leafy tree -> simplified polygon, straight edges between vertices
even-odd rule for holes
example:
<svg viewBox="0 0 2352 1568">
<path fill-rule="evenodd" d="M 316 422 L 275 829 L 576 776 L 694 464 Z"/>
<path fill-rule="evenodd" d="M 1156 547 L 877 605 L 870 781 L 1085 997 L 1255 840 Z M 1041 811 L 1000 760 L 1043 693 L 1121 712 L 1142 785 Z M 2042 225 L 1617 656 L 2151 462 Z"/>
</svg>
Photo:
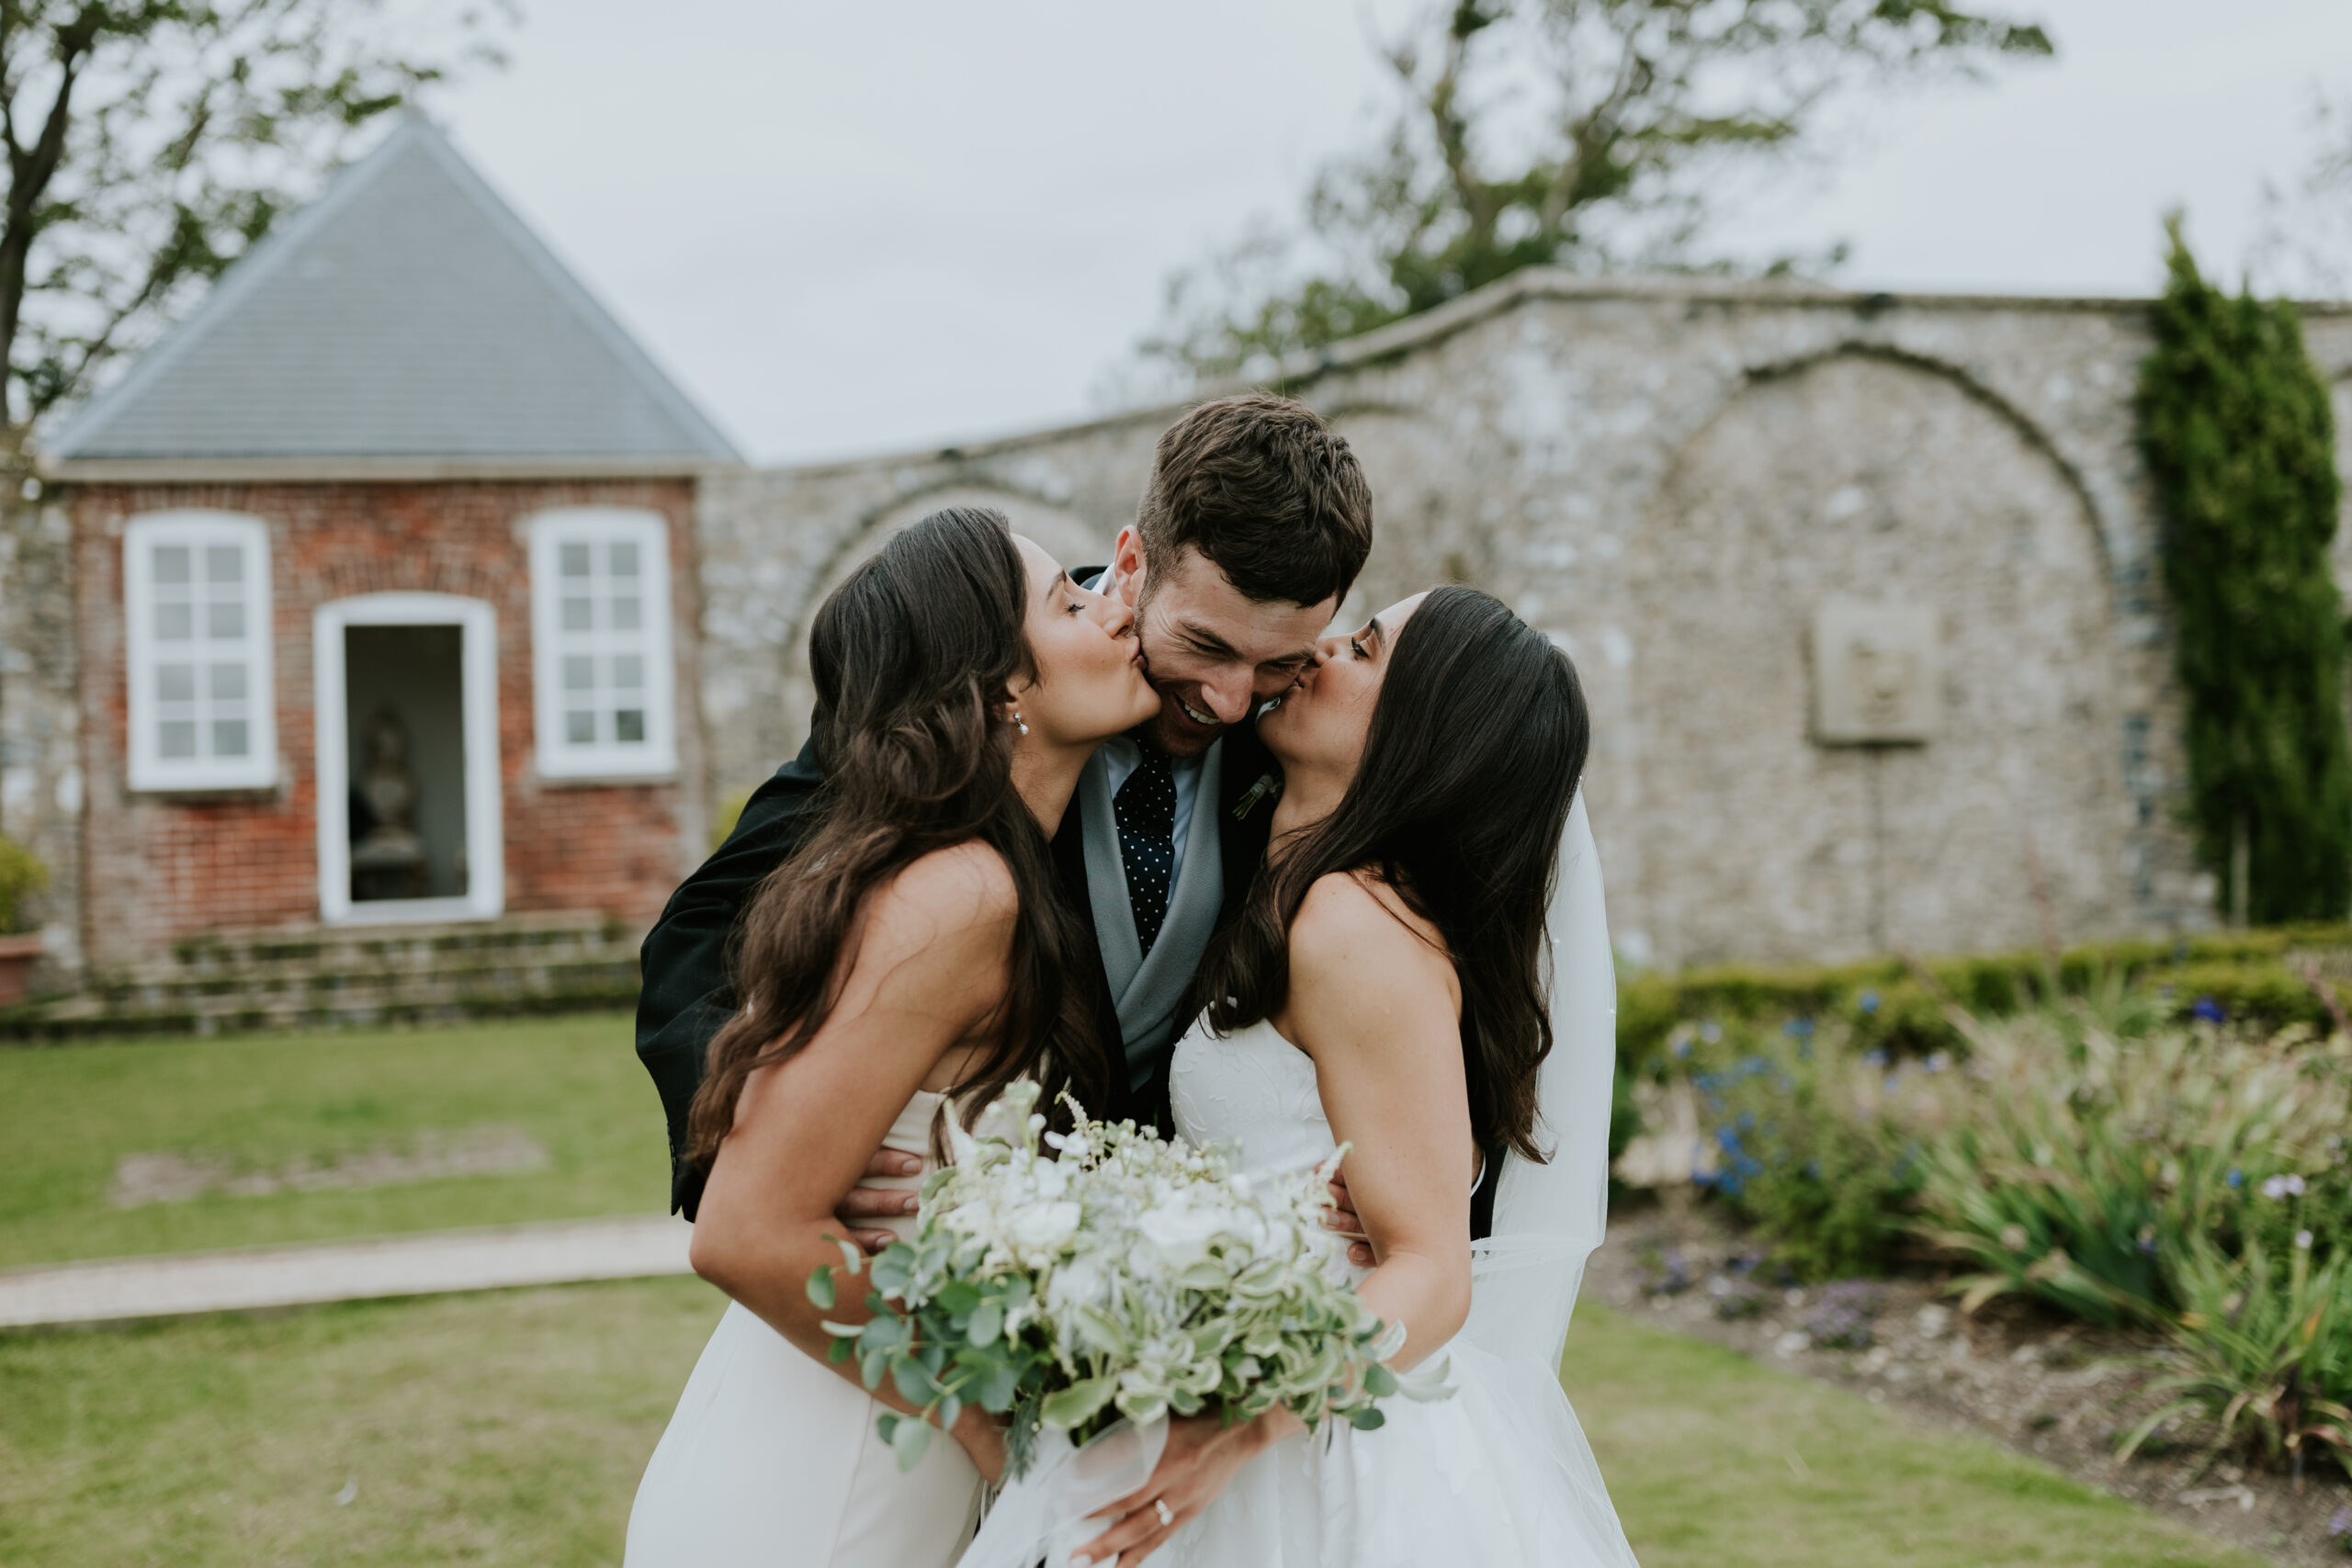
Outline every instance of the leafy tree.
<svg viewBox="0 0 2352 1568">
<path fill-rule="evenodd" d="M 2250 267 L 2259 286 L 2275 292 L 2335 299 L 2352 298 L 2352 93 L 2335 98 L 2321 91 L 2313 95 L 2308 116 L 2312 149 L 2297 176 L 2287 186 L 2266 180 L 2263 196 L 2263 222 L 2252 252 Z"/>
<path fill-rule="evenodd" d="M 2052 53 L 2044 29 L 1932 0 L 1460 0 L 1440 6 L 1383 53 L 1403 102 L 1383 145 L 1323 171 L 1306 201 L 1306 228 L 1329 265 L 1302 277 L 1290 265 L 1291 238 L 1267 229 L 1170 286 L 1169 327 L 1143 351 L 1201 377 L 1262 369 L 1287 352 L 1314 348 L 1428 310 L 1527 265 L 1692 265 L 1713 197 L 1736 167 L 1798 147 L 1839 90 L 1931 73 L 1978 73 L 1996 61 Z"/>
<path fill-rule="evenodd" d="M 0 462 L 19 468 L 31 428 L 49 411 L 84 392 L 108 359 L 146 344 L 190 299 L 263 235 L 280 214 L 305 197 L 366 128 L 462 62 L 494 58 L 482 44 L 484 17 L 470 10 L 435 17 L 411 6 L 393 16 L 377 0 L 0 0 L 0 154 L 6 154 L 6 195 L 0 211 Z M 420 31 L 457 40 L 438 53 L 409 46 Z"/>
<path fill-rule="evenodd" d="M 2327 563 L 2340 502 L 2329 393 L 2306 353 L 2293 307 L 2225 295 L 2201 277 L 2176 217 L 2170 223 L 2169 285 L 2155 311 L 2156 350 L 2144 364 L 2138 399 L 2141 439 L 2166 521 L 2163 570 L 2177 617 L 2177 668 L 2188 700 L 2187 754 L 2200 860 L 2219 876 L 2231 915 L 2261 923 L 2343 917 L 2352 904 L 2352 774 L 2343 703 L 2343 606 Z"/>
</svg>

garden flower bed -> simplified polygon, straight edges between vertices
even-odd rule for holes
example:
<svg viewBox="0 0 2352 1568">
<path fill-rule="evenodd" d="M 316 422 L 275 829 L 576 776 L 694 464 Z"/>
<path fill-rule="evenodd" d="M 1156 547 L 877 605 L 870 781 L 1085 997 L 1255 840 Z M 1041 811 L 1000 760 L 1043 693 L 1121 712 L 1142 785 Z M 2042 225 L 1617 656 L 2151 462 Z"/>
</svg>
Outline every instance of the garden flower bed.
<svg viewBox="0 0 2352 1568">
<path fill-rule="evenodd" d="M 1660 1201 L 1633 1246 L 1645 1260 L 1615 1282 L 1619 1297 L 1669 1323 L 1980 1426 L 2113 1491 L 2209 1517 L 2223 1502 L 2240 1513 L 2231 1538 L 2297 1560 L 2344 1560 L 2352 1529 L 2352 1055 L 2337 983 L 2352 974 L 2346 932 L 2308 931 L 2228 938 L 2207 948 L 2042 958 L 2037 980 L 1989 962 L 1767 976 L 1630 983 L 1619 1180 Z M 1668 986 L 1679 1017 L 1657 1010 Z"/>
<path fill-rule="evenodd" d="M 2352 1483 L 2326 1468 L 2311 1469 L 2299 1495 L 2290 1474 L 2227 1456 L 2209 1462 L 2201 1446 L 2157 1443 L 2120 1460 L 2116 1440 L 2159 1403 L 2150 1392 L 2163 1360 L 2164 1338 L 2152 1332 L 2097 1328 L 2029 1303 L 2002 1302 L 1962 1314 L 1942 1279 L 1914 1273 L 1868 1282 L 1877 1304 L 1867 1319 L 1868 1345 L 1821 1343 L 1815 1330 L 1835 1330 L 1848 1320 L 1832 1291 L 1756 1279 L 1753 1236 L 1705 1207 L 1678 1215 L 1645 1204 L 1613 1220 L 1609 1242 L 1589 1267 L 1583 1294 L 1642 1322 L 1733 1348 L 1759 1361 L 1850 1390 L 1943 1430 L 1987 1436 L 2101 1491 L 2146 1506 L 2205 1534 L 2275 1560 L 2318 1568 L 2346 1562 L 2346 1527 L 2352 1522 Z M 1724 1309 L 1726 1292 L 1754 1304 Z"/>
</svg>

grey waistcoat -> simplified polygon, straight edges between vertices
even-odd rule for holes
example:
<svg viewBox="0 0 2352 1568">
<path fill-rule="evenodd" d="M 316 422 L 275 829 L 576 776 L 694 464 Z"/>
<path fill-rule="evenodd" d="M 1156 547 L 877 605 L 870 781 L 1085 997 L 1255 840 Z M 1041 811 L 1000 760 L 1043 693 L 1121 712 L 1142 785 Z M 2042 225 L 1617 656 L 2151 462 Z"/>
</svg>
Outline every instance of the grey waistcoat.
<svg viewBox="0 0 2352 1568">
<path fill-rule="evenodd" d="M 1106 759 L 1099 750 L 1088 763 L 1076 791 L 1089 893 L 1100 948 L 1121 1029 L 1132 1088 L 1146 1085 L 1185 1020 L 1175 1016 L 1213 933 L 1224 897 L 1218 808 L 1222 740 L 1213 743 L 1203 760 L 1182 859 L 1159 936 L 1148 958 L 1140 951 L 1121 856 Z"/>
</svg>

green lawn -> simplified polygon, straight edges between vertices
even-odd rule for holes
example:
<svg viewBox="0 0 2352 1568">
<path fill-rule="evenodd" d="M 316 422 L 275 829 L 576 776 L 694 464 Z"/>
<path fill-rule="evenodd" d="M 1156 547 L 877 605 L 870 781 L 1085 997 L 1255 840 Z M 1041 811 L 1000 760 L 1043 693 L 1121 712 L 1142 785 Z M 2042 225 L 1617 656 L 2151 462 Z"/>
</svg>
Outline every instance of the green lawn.
<svg viewBox="0 0 2352 1568">
<path fill-rule="evenodd" d="M 2090 1568 L 2253 1568 L 2261 1561 L 2192 1535 L 2127 1503 L 2102 1495 L 1991 1442 L 1938 1433 L 1850 1393 L 1757 1364 L 1716 1346 L 1668 1335 L 1589 1303 L 1580 1305 L 1568 1343 L 1565 1380 L 1644 1568 L 1974 1568 L 1983 1564 Z"/>
<path fill-rule="evenodd" d="M 679 1280 L 369 1304 L 101 1332 L 0 1336 L 0 1562 L 61 1568 L 334 1562 L 357 1565 L 616 1563 L 634 1484 L 720 1303 L 700 1281 Z M 2256 1568 L 2254 1562 L 1986 1444 L 1933 1434 L 1841 1391 L 1815 1385 L 1587 1305 L 1571 1337 L 1569 1384 L 1645 1568 L 1972 1568 L 1989 1563 L 2118 1568 Z"/>
<path fill-rule="evenodd" d="M 628 1017 L 609 1012 L 435 1029 L 261 1035 L 0 1050 L 0 1266 L 537 1220 L 655 1212 L 667 1205 L 667 1166 L 659 1099 L 633 1054 Z M 420 1134 L 458 1134 L 488 1127 L 518 1129 L 548 1154 L 541 1169 L 344 1190 L 284 1191 L 249 1197 L 221 1194 L 119 1210 L 108 1199 L 118 1162 L 126 1155 L 159 1153 L 231 1161 L 240 1169 L 267 1171 L 411 1146 Z"/>
</svg>

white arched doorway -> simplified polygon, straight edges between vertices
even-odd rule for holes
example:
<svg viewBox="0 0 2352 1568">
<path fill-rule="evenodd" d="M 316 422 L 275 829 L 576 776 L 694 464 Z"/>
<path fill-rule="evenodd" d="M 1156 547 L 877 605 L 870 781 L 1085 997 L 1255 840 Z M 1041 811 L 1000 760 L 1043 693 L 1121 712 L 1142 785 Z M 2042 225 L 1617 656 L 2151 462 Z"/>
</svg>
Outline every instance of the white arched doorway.
<svg viewBox="0 0 2352 1568">
<path fill-rule="evenodd" d="M 492 919 L 503 908 L 503 851 L 497 700 L 495 611 L 488 602 L 436 592 L 385 592 L 330 602 L 314 613 L 314 688 L 320 906 L 325 922 L 349 924 Z"/>
</svg>

